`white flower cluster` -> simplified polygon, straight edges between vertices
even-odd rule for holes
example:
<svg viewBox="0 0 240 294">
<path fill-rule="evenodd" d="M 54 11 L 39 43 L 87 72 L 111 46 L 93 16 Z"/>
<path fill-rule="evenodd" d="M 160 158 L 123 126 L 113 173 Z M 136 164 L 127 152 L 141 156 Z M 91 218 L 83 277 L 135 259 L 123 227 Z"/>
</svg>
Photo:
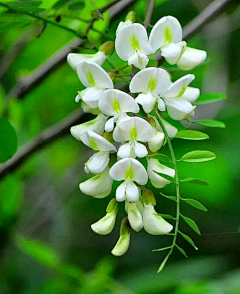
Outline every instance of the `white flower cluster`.
<svg viewBox="0 0 240 294">
<path fill-rule="evenodd" d="M 145 27 L 127 18 L 125 22 L 121 22 L 117 30 L 115 46 L 117 55 L 123 60 L 140 69 L 133 77 L 130 82 L 129 89 L 131 94 L 115 89 L 111 77 L 101 66 L 107 57 L 103 50 L 94 55 L 69 54 L 68 61 L 71 67 L 76 71 L 81 82 L 86 88 L 77 95 L 76 102 L 81 101 L 83 110 L 97 115 L 95 119 L 71 128 L 71 134 L 76 138 L 95 151 L 85 164 L 85 172 L 96 175 L 79 185 L 80 189 L 84 194 L 97 198 L 107 197 L 112 191 L 113 181 L 119 182 L 116 192 L 115 198 L 110 201 L 105 216 L 91 226 L 94 232 L 103 235 L 109 234 L 113 230 L 118 210 L 118 202 L 125 201 L 127 216 L 122 222 L 119 239 L 112 252 L 116 257 L 123 254 L 128 250 L 130 239 L 130 227 L 137 232 L 144 228 L 149 234 L 158 235 L 169 233 L 172 229 L 172 225 L 165 221 L 154 209 L 155 201 L 152 192 L 144 188 L 148 181 L 156 188 L 162 188 L 171 182 L 159 174 L 164 174 L 174 179 L 175 170 L 160 163 L 157 159 L 147 156 L 157 152 L 163 145 L 165 140 L 163 132 L 157 120 L 151 114 L 152 110 L 167 111 L 170 117 L 175 120 L 182 120 L 192 115 L 195 107 L 191 104 L 199 97 L 200 91 L 196 88 L 189 87 L 195 76 L 189 73 L 173 83 L 168 71 L 162 68 L 151 67 L 145 68 L 149 60 L 148 56 L 160 49 L 162 55 L 168 63 L 177 65 L 180 69 L 188 70 L 202 63 L 206 58 L 206 52 L 186 47 L 186 42 L 182 41 L 182 29 L 177 19 L 169 15 L 159 20 L 152 29 L 149 39 Z M 164 125 L 170 138 L 176 135 L 177 129 L 162 119 Z M 144 112 L 144 116 L 137 116 L 141 106 Z M 133 99 L 135 93 L 139 94 Z"/>
</svg>

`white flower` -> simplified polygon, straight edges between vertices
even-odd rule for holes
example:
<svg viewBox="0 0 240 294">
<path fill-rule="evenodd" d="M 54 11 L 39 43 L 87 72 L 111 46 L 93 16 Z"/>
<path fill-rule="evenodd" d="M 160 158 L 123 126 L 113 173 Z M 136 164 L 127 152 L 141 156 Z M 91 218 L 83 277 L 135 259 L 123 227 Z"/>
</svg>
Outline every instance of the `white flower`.
<svg viewBox="0 0 240 294">
<path fill-rule="evenodd" d="M 116 32 L 116 36 L 118 34 L 121 29 L 126 27 L 132 24 L 132 21 L 128 20 L 124 21 L 125 22 L 121 21 L 118 26 Z"/>
<path fill-rule="evenodd" d="M 112 199 L 108 205 L 108 206 L 106 210 L 107 214 L 97 222 L 91 225 L 92 230 L 96 233 L 102 235 L 106 235 L 110 233 L 113 229 L 115 225 L 117 212 L 118 212 L 118 204 L 116 200 L 117 199 Z"/>
<path fill-rule="evenodd" d="M 118 240 L 118 241 L 115 246 L 111 252 L 114 256 L 121 256 L 124 254 L 125 254 L 129 247 L 130 241 L 130 230 L 129 223 L 127 218 L 124 218 L 121 224 L 120 232 L 120 236 Z"/>
<path fill-rule="evenodd" d="M 154 153 L 155 152 L 156 152 L 162 147 L 164 140 L 165 137 L 163 132 L 158 132 L 155 127 L 154 129 L 153 127 L 154 131 L 154 135 L 152 139 L 148 142 L 148 144 L 150 151 Z"/>
<path fill-rule="evenodd" d="M 188 74 L 179 79 L 170 85 L 170 87 L 162 94 L 162 98 L 163 98 L 167 106 L 167 110 L 170 117 L 175 120 L 181 120 L 187 118 L 192 112 L 194 108 L 190 102 L 188 101 L 194 101 L 199 95 L 198 89 L 196 90 L 192 90 L 192 88 L 188 89 L 188 85 L 194 80 L 195 76 L 191 74 Z M 187 89 L 187 92 L 185 97 L 184 95 Z"/>
<path fill-rule="evenodd" d="M 69 53 L 67 56 L 67 61 L 71 68 L 76 71 L 79 64 L 84 61 L 87 61 L 95 63 L 101 66 L 103 64 L 107 57 L 104 52 L 100 51 L 96 52 L 98 53 L 92 54 L 85 54 L 73 53 Z"/>
<path fill-rule="evenodd" d="M 115 163 L 111 168 L 109 172 L 110 177 L 114 180 L 119 181 L 125 180 L 117 189 L 116 192 L 116 199 L 120 202 L 126 199 L 132 202 L 138 200 L 139 196 L 139 192 L 138 188 L 134 182 L 138 183 L 140 185 L 144 185 L 147 183 L 148 177 L 147 173 L 144 167 L 140 162 L 135 159 L 131 158 L 125 158 Z"/>
<path fill-rule="evenodd" d="M 111 177 L 109 175 L 109 169 L 106 169 L 104 172 L 89 179 L 84 182 L 80 183 L 79 187 L 82 192 L 83 193 L 87 195 L 91 196 L 95 198 L 103 198 L 107 196 L 111 193 L 113 181 Z"/>
<path fill-rule="evenodd" d="M 128 94 L 122 91 L 114 89 L 108 89 L 101 94 L 98 104 L 99 109 L 106 115 L 109 116 L 113 116 L 106 122 L 105 129 L 107 132 L 111 132 L 113 130 L 115 121 L 116 123 L 120 122 L 129 117 L 125 114 L 128 112 L 136 113 L 139 112 L 139 107 L 135 99 Z"/>
<path fill-rule="evenodd" d="M 130 91 L 133 93 L 141 93 L 136 99 L 137 102 L 142 105 L 145 112 L 150 113 L 153 109 L 157 101 L 159 110 L 164 111 L 166 107 L 164 102 L 160 97 L 162 93 L 163 93 L 168 89 L 171 84 L 170 76 L 168 72 L 161 68 L 155 68 L 151 67 L 143 70 L 137 73 L 132 79 L 130 85 Z"/>
<path fill-rule="evenodd" d="M 149 178 L 151 181 L 152 185 L 156 188 L 162 188 L 166 186 L 166 185 L 170 183 L 170 181 L 162 177 L 157 173 L 160 173 L 165 174 L 173 178 L 175 175 L 175 170 L 166 166 L 162 165 L 157 159 L 155 159 L 152 158 L 148 160 L 148 164 L 147 171 Z"/>
<path fill-rule="evenodd" d="M 170 138 L 174 138 L 176 135 L 178 131 L 178 129 L 173 126 L 162 118 L 161 119 L 163 124 L 166 130 L 168 135 Z M 156 130 L 159 132 L 163 132 L 163 131 L 157 119 L 153 116 L 149 115 L 149 117 L 154 119 L 156 126 Z"/>
<path fill-rule="evenodd" d="M 207 52 L 202 50 L 195 49 L 193 48 L 187 47 L 185 51 L 178 62 L 177 61 L 177 66 L 182 70 L 190 70 L 201 64 L 206 60 L 207 56 Z"/>
<path fill-rule="evenodd" d="M 143 223 L 145 231 L 153 235 L 160 235 L 169 233 L 173 228 L 173 226 L 166 221 L 159 215 L 156 212 L 153 205 L 151 204 L 144 204 L 143 217 Z"/>
<path fill-rule="evenodd" d="M 110 77 L 105 70 L 95 63 L 89 62 L 84 61 L 79 64 L 77 69 L 77 73 L 80 80 L 85 87 L 87 87 L 86 89 L 78 93 L 77 97 L 76 98 L 76 102 L 77 102 L 81 99 L 86 106 L 91 109 L 97 109 L 98 107 L 98 100 L 103 91 L 107 89 L 112 89 L 113 87 L 113 83 Z"/>
<path fill-rule="evenodd" d="M 143 227 L 143 223 L 142 216 L 140 212 L 137 207 L 136 202 L 128 202 L 127 207 L 128 219 L 131 227 L 134 231 L 139 232 Z"/>
<path fill-rule="evenodd" d="M 154 134 L 153 129 L 149 123 L 143 119 L 138 117 L 132 117 L 123 121 L 116 126 L 113 133 L 113 137 L 114 141 L 123 143 L 128 141 L 128 143 L 121 145 L 118 151 L 117 155 L 122 158 L 131 157 L 145 157 L 148 153 L 146 147 L 142 144 L 137 141 L 144 142 L 148 142 L 153 138 Z"/>
<path fill-rule="evenodd" d="M 148 55 L 153 53 L 151 46 L 148 39 L 147 32 L 143 25 L 136 23 L 125 26 L 119 31 L 117 35 L 115 44 L 116 52 L 121 59 L 128 62 L 129 65 L 133 65 L 138 68 L 141 69 L 145 68 L 149 60 L 147 56 Z"/>
<path fill-rule="evenodd" d="M 88 130 L 92 131 L 101 135 L 104 133 L 104 127 L 107 120 L 107 117 L 101 113 L 99 113 L 95 119 L 91 120 L 81 124 L 71 127 L 70 131 L 72 136 L 78 140 L 82 140 L 80 139 L 80 135 L 84 132 Z"/>
<path fill-rule="evenodd" d="M 167 16 L 160 19 L 154 26 L 150 34 L 149 40 L 151 45 L 154 50 L 154 52 L 160 48 L 161 50 L 161 55 L 165 58 L 168 63 L 173 65 L 177 63 L 184 52 L 186 48 L 186 42 L 182 41 L 182 29 L 180 24 L 178 20 L 171 16 Z"/>
<path fill-rule="evenodd" d="M 110 152 L 117 152 L 116 147 L 107 140 L 101 136 L 97 134 L 92 131 L 86 131 L 80 135 L 80 138 L 83 143 L 87 146 L 98 152 L 93 155 L 85 164 L 85 171 L 97 174 L 103 172 L 106 168 L 108 166 L 109 160 L 109 156 Z"/>
</svg>

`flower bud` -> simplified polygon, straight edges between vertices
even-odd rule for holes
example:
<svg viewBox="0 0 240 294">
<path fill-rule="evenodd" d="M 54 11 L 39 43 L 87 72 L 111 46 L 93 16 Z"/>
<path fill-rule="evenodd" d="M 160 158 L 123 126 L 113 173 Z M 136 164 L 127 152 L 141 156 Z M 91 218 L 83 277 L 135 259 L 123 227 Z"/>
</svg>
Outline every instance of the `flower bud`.
<svg viewBox="0 0 240 294">
<path fill-rule="evenodd" d="M 127 218 L 124 218 L 121 224 L 120 232 L 120 236 L 115 246 L 111 252 L 113 255 L 117 256 L 121 256 L 125 254 L 129 247 L 130 241 L 130 229 L 129 222 Z"/>
<path fill-rule="evenodd" d="M 104 53 L 106 57 L 107 56 L 108 57 L 112 55 L 114 51 L 115 47 L 115 46 L 114 42 L 110 41 L 108 41 L 106 42 L 99 47 L 99 51 Z"/>
<path fill-rule="evenodd" d="M 172 230 L 173 226 L 166 221 L 159 215 L 156 212 L 153 206 L 154 205 L 148 204 L 150 205 L 144 205 L 143 218 L 143 222 L 145 231 L 150 234 L 155 235 L 160 235 L 169 233 Z"/>
<path fill-rule="evenodd" d="M 83 133 L 90 130 L 101 135 L 104 133 L 104 127 L 107 120 L 107 119 L 101 112 L 96 118 L 87 122 L 71 127 L 70 131 L 72 136 L 78 140 L 81 141 L 80 137 L 82 133 Z"/>
<path fill-rule="evenodd" d="M 153 127 L 154 131 L 154 135 L 153 137 L 148 143 L 149 148 L 151 152 L 156 152 L 162 147 L 164 140 L 164 133 L 160 132 L 159 132 L 154 128 Z"/>
<path fill-rule="evenodd" d="M 156 201 L 154 195 L 152 191 L 145 188 L 143 190 L 142 196 L 142 200 L 144 205 L 148 205 L 150 204 L 154 206 L 156 205 Z"/>
<path fill-rule="evenodd" d="M 89 179 L 84 182 L 80 183 L 79 187 L 82 192 L 83 193 L 87 195 L 91 196 L 95 198 L 103 198 L 107 196 L 111 193 L 113 181 L 110 177 L 109 174 L 109 169 L 106 169 L 104 172 Z"/>
<path fill-rule="evenodd" d="M 177 65 L 181 70 L 191 70 L 197 66 L 201 64 L 206 60 L 207 56 L 207 55 L 206 51 L 202 50 L 195 49 L 193 48 L 187 47 L 185 51 L 178 62 Z"/>
<path fill-rule="evenodd" d="M 129 21 L 133 23 L 136 21 L 136 13 L 134 11 L 130 11 L 127 15 L 125 19 L 127 21 Z"/>
<path fill-rule="evenodd" d="M 101 66 L 103 64 L 107 57 L 103 51 L 102 50 L 94 54 L 85 54 L 73 53 L 69 53 L 67 56 L 67 61 L 71 68 L 76 71 L 79 64 L 84 61 L 87 61 L 96 63 Z"/>
<path fill-rule="evenodd" d="M 170 181 L 160 176 L 158 173 L 167 174 L 165 175 L 172 177 L 172 179 L 175 175 L 175 170 L 166 166 L 162 165 L 157 159 L 154 159 L 152 158 L 148 160 L 148 166 L 147 170 L 149 178 L 151 181 L 152 185 L 156 188 L 162 188 L 164 187 L 172 181 Z"/>
<path fill-rule="evenodd" d="M 127 208 L 128 212 L 128 219 L 131 226 L 134 231 L 139 232 L 143 227 L 142 215 L 141 214 L 137 207 L 136 202 L 128 202 Z"/>
<path fill-rule="evenodd" d="M 119 24 L 117 28 L 116 34 L 118 34 L 121 29 L 129 25 L 130 25 L 135 22 L 136 18 L 136 15 L 134 11 L 132 11 L 128 13 L 126 17 L 124 23 L 122 20 Z"/>
<path fill-rule="evenodd" d="M 106 211 L 107 213 L 106 215 L 97 222 L 91 225 L 92 230 L 96 233 L 102 235 L 106 235 L 110 233 L 113 229 L 115 225 L 117 212 L 118 212 L 118 204 L 116 200 L 114 199 L 112 199 L 109 203 Z"/>
</svg>

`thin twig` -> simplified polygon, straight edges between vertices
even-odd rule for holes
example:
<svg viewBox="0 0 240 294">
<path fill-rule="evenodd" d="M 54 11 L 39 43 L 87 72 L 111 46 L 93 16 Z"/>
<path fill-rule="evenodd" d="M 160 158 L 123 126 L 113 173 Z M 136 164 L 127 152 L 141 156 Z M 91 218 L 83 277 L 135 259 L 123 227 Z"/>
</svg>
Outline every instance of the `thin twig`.
<svg viewBox="0 0 240 294">
<path fill-rule="evenodd" d="M 60 123 L 60 132 L 53 132 L 52 134 L 51 128 L 46 130 L 44 134 L 47 136 L 45 138 L 41 137 L 40 143 L 35 139 L 21 148 L 19 152 L 12 158 L 1 166 L 0 171 L 0 180 L 9 173 L 14 171 L 22 164 L 33 154 L 38 150 L 42 148 L 46 145 L 63 135 L 66 132 L 62 132 L 61 129 L 68 130 L 72 125 L 76 124 L 76 121 L 70 119 Z M 195 24 L 194 25 L 195 21 L 191 21 L 192 25 L 187 26 L 188 30 L 187 32 L 187 36 L 191 36 L 191 30 L 197 31 L 207 22 L 212 18 L 210 17 L 204 17 L 205 22 L 198 20 L 202 19 L 201 15 L 207 15 L 206 9 L 197 17 L 198 21 L 198 28 Z M 212 14 L 216 15 L 215 11 L 213 8 L 214 6 L 218 13 L 232 0 L 216 0 L 208 6 Z M 37 76 L 38 84 L 40 83 L 39 79 L 42 80 L 57 67 L 59 66 L 59 58 L 56 60 L 51 60 L 52 65 L 47 67 L 47 74 L 45 70 L 43 65 L 42 72 L 43 70 L 42 76 L 39 72 Z M 69 52 L 69 46 L 60 52 L 60 65 L 64 61 L 67 54 L 66 52 Z M 16 89 L 19 95 L 25 92 L 29 92 L 25 88 L 23 92 Z M 29 82 L 29 86 L 33 89 L 31 82 Z M 80 111 L 78 112 L 79 117 L 79 121 L 81 115 Z M 222 3 L 220 10 L 218 3 Z M 72 117 L 77 114 L 74 113 L 70 116 Z M 58 125 L 57 123 L 54 127 L 57 129 Z M 34 77 L 33 81 L 36 83 L 36 79 Z M 53 138 L 49 138 L 53 135 Z"/>
<path fill-rule="evenodd" d="M 154 9 L 154 5 L 155 7 L 156 0 L 151 0 L 149 4 L 148 10 L 146 16 L 144 23 L 144 27 L 147 28 L 148 28 L 149 25 L 151 21 L 152 16 Z"/>
</svg>

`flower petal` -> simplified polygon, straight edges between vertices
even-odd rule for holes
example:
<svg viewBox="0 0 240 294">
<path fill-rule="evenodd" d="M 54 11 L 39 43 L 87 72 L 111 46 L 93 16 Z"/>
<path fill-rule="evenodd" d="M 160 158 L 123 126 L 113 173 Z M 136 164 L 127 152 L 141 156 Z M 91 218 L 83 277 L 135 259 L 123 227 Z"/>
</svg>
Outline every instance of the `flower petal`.
<svg viewBox="0 0 240 294">
<path fill-rule="evenodd" d="M 196 77 L 192 74 L 188 74 L 179 79 L 173 83 L 171 85 L 165 93 L 163 93 L 162 97 L 165 98 L 170 98 L 181 97 L 184 93 L 187 87 L 195 78 Z"/>
<path fill-rule="evenodd" d="M 80 139 L 80 135 L 84 132 L 88 130 L 90 130 L 101 135 L 104 133 L 104 126 L 106 122 L 107 118 L 102 114 L 100 113 L 96 118 L 87 122 L 71 127 L 70 131 L 72 136 L 78 140 L 82 140 Z"/>
<path fill-rule="evenodd" d="M 135 152 L 136 157 L 142 158 L 146 156 L 148 153 L 147 148 L 142 144 L 137 142 L 133 145 L 135 145 L 134 154 Z"/>
<path fill-rule="evenodd" d="M 126 198 L 126 189 L 127 183 L 124 181 L 121 185 L 120 184 L 116 190 L 116 200 L 119 202 L 121 202 L 125 200 Z"/>
<path fill-rule="evenodd" d="M 158 132 L 156 131 L 152 140 L 148 142 L 148 145 L 151 152 L 156 152 L 162 147 L 164 140 L 164 133 L 160 132 Z"/>
<path fill-rule="evenodd" d="M 163 102 L 163 98 L 162 100 L 159 96 L 157 100 L 158 105 L 158 109 L 161 111 L 165 111 L 166 110 L 166 106 L 164 100 Z"/>
<path fill-rule="evenodd" d="M 177 63 L 181 57 L 186 48 L 186 42 L 181 42 L 176 44 L 172 43 L 168 44 L 165 46 L 161 48 L 161 54 L 169 64 L 173 65 Z"/>
<path fill-rule="evenodd" d="M 120 230 L 120 236 L 117 243 L 111 252 L 113 255 L 117 256 L 121 256 L 124 254 L 125 254 L 129 247 L 130 241 L 130 231 L 129 224 L 127 219 L 124 219 L 122 222 Z"/>
<path fill-rule="evenodd" d="M 134 231 L 139 232 L 143 227 L 143 223 L 142 216 L 136 205 L 136 202 L 129 202 L 127 206 L 128 208 L 128 219 L 131 226 Z"/>
<path fill-rule="evenodd" d="M 171 81 L 169 73 L 165 70 L 161 68 L 156 68 L 151 67 L 144 69 L 136 74 L 132 79 L 130 83 L 130 90 L 132 93 L 149 92 L 153 93 L 158 94 L 165 92 L 169 87 L 171 85 Z"/>
<path fill-rule="evenodd" d="M 122 91 L 115 89 L 109 89 L 105 91 L 104 91 L 100 97 L 99 99 L 98 106 L 101 111 L 105 114 L 109 116 L 114 116 L 114 115 L 123 113 L 130 112 L 136 113 L 139 112 L 139 107 L 136 101 L 128 94 Z"/>
<path fill-rule="evenodd" d="M 107 58 L 103 51 L 100 51 L 95 54 L 87 54 L 69 53 L 67 56 L 67 61 L 71 68 L 76 71 L 79 64 L 84 61 L 88 61 L 96 63 L 101 66 Z"/>
<path fill-rule="evenodd" d="M 80 138 L 83 143 L 94 150 L 105 151 L 115 151 L 116 153 L 116 147 L 107 140 L 101 136 L 97 134 L 92 131 L 86 131 L 80 135 Z"/>
<path fill-rule="evenodd" d="M 110 233 L 113 229 L 115 225 L 116 219 L 116 213 L 114 212 L 110 213 L 108 213 L 102 218 L 97 222 L 91 225 L 92 230 L 96 233 L 102 235 L 106 235 Z"/>
<path fill-rule="evenodd" d="M 110 77 L 105 70 L 101 68 L 98 64 L 90 62 L 83 61 L 78 65 L 77 69 L 77 73 L 80 80 L 85 87 L 95 87 L 103 89 L 114 88 L 113 83 Z"/>
<path fill-rule="evenodd" d="M 115 129 L 114 128 L 113 137 L 114 141 L 119 142 L 123 142 L 133 140 L 131 141 L 136 141 L 147 142 L 152 139 L 152 138 L 154 134 L 153 130 L 150 124 L 145 120 L 141 118 L 137 117 L 132 117 L 128 119 L 123 121 L 117 125 Z"/>
<path fill-rule="evenodd" d="M 184 93 L 181 97 L 182 98 L 192 103 L 196 101 L 199 98 L 200 94 L 200 90 L 197 88 L 191 87 L 187 87 Z"/>
<path fill-rule="evenodd" d="M 133 55 L 138 51 L 143 53 L 147 55 L 148 55 L 154 52 L 153 51 L 150 44 L 148 40 L 147 32 L 144 26 L 140 24 L 136 23 L 133 23 L 121 29 L 117 35 L 115 44 L 116 52 L 121 59 L 126 61 Z"/>
<path fill-rule="evenodd" d="M 126 188 L 126 196 L 127 200 L 133 202 L 138 200 L 139 198 L 139 191 L 137 186 L 132 182 L 128 182 Z"/>
<path fill-rule="evenodd" d="M 79 187 L 82 192 L 83 193 L 87 195 L 91 196 L 95 198 L 103 198 L 107 196 L 111 193 L 113 181 L 111 177 L 109 175 L 109 171 L 107 168 L 104 172 L 91 178 L 84 182 L 80 183 Z"/>
<path fill-rule="evenodd" d="M 142 69 L 146 68 L 147 65 L 149 61 L 149 59 L 146 54 L 144 54 L 140 52 L 136 52 L 136 53 L 129 57 L 128 61 L 128 65 L 134 65 L 136 67 L 140 69 Z"/>
<path fill-rule="evenodd" d="M 178 62 L 177 65 L 181 70 L 190 70 L 197 66 L 201 64 L 206 60 L 207 56 L 207 55 L 206 51 L 196 49 L 188 47 L 187 47 L 185 51 Z"/>
<path fill-rule="evenodd" d="M 149 40 L 154 52 L 166 44 L 171 43 L 177 43 L 182 41 L 182 29 L 180 24 L 178 20 L 175 18 L 171 16 L 167 16 L 162 18 L 161 18 L 154 26 L 150 34 Z"/>
<path fill-rule="evenodd" d="M 132 157 L 131 154 L 132 149 L 131 147 L 131 143 L 127 143 L 122 145 L 121 145 L 118 150 L 117 155 L 121 158 L 125 158 Z"/>
<path fill-rule="evenodd" d="M 91 156 L 90 158 L 85 164 L 89 172 L 96 174 L 102 173 L 107 167 L 109 162 L 109 152 L 107 151 L 100 151 Z"/>
<path fill-rule="evenodd" d="M 167 108 L 168 113 L 171 118 L 175 120 L 182 120 L 186 118 L 191 114 L 194 109 L 191 103 L 186 100 L 182 98 L 177 98 L 173 99 L 168 99 L 166 100 Z"/>
<path fill-rule="evenodd" d="M 172 138 L 174 138 L 176 135 L 178 131 L 179 130 L 172 125 L 166 121 L 161 117 L 161 119 L 165 128 L 167 132 L 169 137 Z M 160 132 L 164 132 L 163 131 L 159 123 L 155 117 L 150 115 L 148 116 L 152 118 L 153 118 L 156 124 L 156 130 Z"/>
<path fill-rule="evenodd" d="M 78 96 L 80 97 L 79 100 L 82 99 L 82 100 L 88 107 L 93 109 L 98 107 L 98 100 L 100 96 L 103 92 L 103 90 L 101 89 L 96 88 L 92 87 L 89 87 L 84 90 L 80 92 L 79 92 Z"/>
<path fill-rule="evenodd" d="M 153 96 L 150 92 L 145 92 L 147 93 L 139 94 L 135 100 L 136 100 L 136 102 L 140 104 L 143 108 L 146 113 L 150 113 L 153 109 L 155 105 L 157 98 Z"/>
</svg>

